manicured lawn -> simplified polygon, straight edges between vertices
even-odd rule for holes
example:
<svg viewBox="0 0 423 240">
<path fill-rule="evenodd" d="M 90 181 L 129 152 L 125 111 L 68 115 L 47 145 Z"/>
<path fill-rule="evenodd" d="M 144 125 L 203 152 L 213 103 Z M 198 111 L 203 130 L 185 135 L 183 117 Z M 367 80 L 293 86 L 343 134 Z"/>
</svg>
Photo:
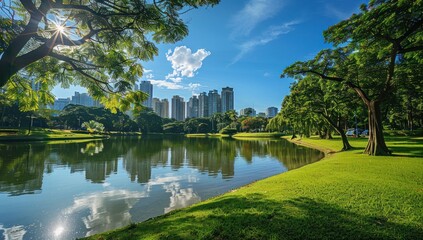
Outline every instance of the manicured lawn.
<svg viewBox="0 0 423 240">
<path fill-rule="evenodd" d="M 235 138 L 269 138 L 280 137 L 284 134 L 278 133 L 271 133 L 265 132 L 262 132 L 258 133 L 238 133 L 232 136 Z"/>
<path fill-rule="evenodd" d="M 423 239 L 423 138 L 403 137 L 387 137 L 387 144 L 392 147 L 396 156 L 388 157 L 373 157 L 361 154 L 366 143 L 366 139 L 351 139 L 351 144 L 356 148 L 352 151 L 335 153 L 316 163 L 256 182 L 223 195 L 145 222 L 131 225 L 123 229 L 91 237 L 88 239 Z M 301 142 L 323 148 L 328 152 L 334 152 L 341 148 L 339 140 L 323 140 L 313 138 L 301 140 Z"/>
<path fill-rule="evenodd" d="M 103 138 L 107 136 L 103 135 L 94 134 L 78 133 L 74 133 L 68 130 L 43 129 L 34 129 L 28 136 L 27 131 L 20 131 L 15 134 L 4 133 L 0 133 L 0 141 L 23 141 L 46 140 L 55 140 L 76 139 L 82 139 Z"/>
<path fill-rule="evenodd" d="M 197 138 L 214 137 L 229 137 L 229 135 L 216 133 L 217 134 L 207 133 L 201 133 L 199 134 L 187 134 L 184 136 L 191 138 Z"/>
</svg>

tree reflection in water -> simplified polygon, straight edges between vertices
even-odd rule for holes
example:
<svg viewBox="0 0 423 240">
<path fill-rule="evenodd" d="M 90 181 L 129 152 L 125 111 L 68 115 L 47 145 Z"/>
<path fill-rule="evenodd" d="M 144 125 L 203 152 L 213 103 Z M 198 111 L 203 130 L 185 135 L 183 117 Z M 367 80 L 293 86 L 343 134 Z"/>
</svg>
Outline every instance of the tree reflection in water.
<svg viewBox="0 0 423 240">
<path fill-rule="evenodd" d="M 124 226 L 134 221 L 141 221 L 180 208 L 185 207 L 209 197 L 217 195 L 259 179 L 282 171 L 296 168 L 320 159 L 324 154 L 314 150 L 296 146 L 284 140 L 271 139 L 249 140 L 241 140 L 213 138 L 196 139 L 180 137 L 150 137 L 136 138 L 121 137 L 104 140 L 68 142 L 41 142 L 0 144 L 0 193 L 6 193 L 0 196 L 0 233 L 12 239 L 21 239 L 27 234 L 39 239 L 52 238 L 74 238 L 89 235 Z M 28 202 L 40 204 L 36 207 L 28 206 Z M 6 194 L 16 198 L 8 198 Z M 36 195 L 28 194 L 41 193 Z"/>
<path fill-rule="evenodd" d="M 85 178 L 93 183 L 104 183 L 107 177 L 118 171 L 118 164 L 120 159 L 132 182 L 147 183 L 151 180 L 151 174 L 152 168 L 169 166 L 174 170 L 187 166 L 212 176 L 222 175 L 222 178 L 230 178 L 234 176 L 234 163 L 236 158 L 240 157 L 248 163 L 252 163 L 254 156 L 263 157 L 271 157 L 277 159 L 289 170 L 303 166 L 319 159 L 324 155 L 320 152 L 315 150 L 297 146 L 284 140 L 271 139 L 257 140 L 237 140 L 220 138 L 202 138 L 198 139 L 186 138 L 126 138 L 122 137 L 99 141 L 52 144 L 41 143 L 19 144 L 1 144 L 0 149 L 2 153 L 0 157 L 0 192 L 6 192 L 12 195 L 29 194 L 41 191 L 44 172 L 51 173 L 56 166 L 68 166 L 71 173 L 80 172 L 85 172 Z"/>
</svg>

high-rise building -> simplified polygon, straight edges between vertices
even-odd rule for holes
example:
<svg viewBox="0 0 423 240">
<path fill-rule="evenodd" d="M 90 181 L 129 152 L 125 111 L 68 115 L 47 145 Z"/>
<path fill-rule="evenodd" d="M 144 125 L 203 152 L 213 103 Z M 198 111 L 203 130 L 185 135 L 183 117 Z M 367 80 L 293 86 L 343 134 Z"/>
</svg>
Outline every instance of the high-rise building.
<svg viewBox="0 0 423 240">
<path fill-rule="evenodd" d="M 247 108 L 241 109 L 240 111 L 240 115 L 249 116 L 253 117 L 256 116 L 256 112 L 255 109 L 249 107 Z"/>
<path fill-rule="evenodd" d="M 152 101 L 152 108 L 154 112 L 158 115 L 160 115 L 161 109 L 161 102 L 159 98 L 153 98 Z"/>
<path fill-rule="evenodd" d="M 187 103 L 187 117 L 190 118 L 195 118 L 199 117 L 199 100 L 197 96 L 192 96 Z"/>
<path fill-rule="evenodd" d="M 162 99 L 161 102 L 162 106 L 159 116 L 161 116 L 163 118 L 169 118 L 169 101 L 166 99 Z"/>
<path fill-rule="evenodd" d="M 89 107 L 93 106 L 93 101 L 91 97 L 86 93 L 83 93 L 75 92 L 71 99 L 71 104 L 81 105 Z"/>
<path fill-rule="evenodd" d="M 148 96 L 147 100 L 143 102 L 143 105 L 147 107 L 152 108 L 153 89 L 153 86 L 150 81 L 141 81 L 139 89 L 144 92 L 148 94 Z"/>
<path fill-rule="evenodd" d="M 199 102 L 199 117 L 207 117 L 209 116 L 208 111 L 208 97 L 206 93 L 207 92 L 203 92 L 198 96 Z"/>
<path fill-rule="evenodd" d="M 266 117 L 271 118 L 276 116 L 278 112 L 278 108 L 274 107 L 269 107 L 268 109 L 267 107 L 266 113 Z"/>
<path fill-rule="evenodd" d="M 153 98 L 152 101 L 152 108 L 154 112 L 158 115 L 163 118 L 169 118 L 169 103 L 167 99 L 163 99 L 161 100 L 157 98 Z"/>
<path fill-rule="evenodd" d="M 172 97 L 172 118 L 176 119 L 178 121 L 183 121 L 185 118 L 185 103 L 183 98 L 177 95 L 176 95 Z"/>
<path fill-rule="evenodd" d="M 70 98 L 59 98 L 54 101 L 53 109 L 59 111 L 63 110 L 63 108 L 67 105 L 71 103 Z"/>
<path fill-rule="evenodd" d="M 88 107 L 98 107 L 103 106 L 99 102 L 95 100 L 90 96 L 87 93 L 83 93 L 75 92 L 71 99 L 70 103 L 72 104 L 81 105 Z"/>
<path fill-rule="evenodd" d="M 224 113 L 231 110 L 234 110 L 234 93 L 233 88 L 227 87 L 223 88 L 222 87 L 221 98 L 221 111 Z"/>
<path fill-rule="evenodd" d="M 220 96 L 217 90 L 210 90 L 208 94 L 208 115 L 211 116 L 215 113 L 221 112 L 221 105 Z"/>
</svg>

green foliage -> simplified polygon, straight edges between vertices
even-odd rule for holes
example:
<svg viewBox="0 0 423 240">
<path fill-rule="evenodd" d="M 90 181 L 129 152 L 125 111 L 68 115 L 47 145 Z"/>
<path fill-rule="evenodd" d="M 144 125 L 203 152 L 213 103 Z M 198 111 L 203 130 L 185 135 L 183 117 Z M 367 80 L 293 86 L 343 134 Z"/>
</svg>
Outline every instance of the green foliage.
<svg viewBox="0 0 423 240">
<path fill-rule="evenodd" d="M 211 119 L 207 118 L 189 118 L 191 119 L 187 119 L 184 124 L 184 132 L 188 134 L 195 133 L 207 133 L 211 132 Z"/>
<path fill-rule="evenodd" d="M 175 121 L 175 122 L 168 123 L 163 125 L 163 132 L 166 133 L 184 133 L 184 122 L 179 121 Z"/>
<path fill-rule="evenodd" d="M 0 87 L 5 89 L 7 95 L 19 101 L 21 109 L 25 111 L 37 109 L 39 105 L 52 103 L 51 88 L 57 85 L 64 87 L 79 85 L 88 89 L 89 94 L 114 112 L 118 109 L 124 112 L 133 106 L 137 114 L 141 111 L 145 93 L 132 91 L 135 81 L 144 75 L 140 61 L 151 61 L 158 53 L 157 43 L 173 43 L 182 39 L 188 34 L 188 29 L 180 14 L 190 9 L 218 4 L 220 0 L 175 0 L 153 1 L 136 0 L 115 2 L 111 1 L 50 1 L 46 0 L 34 1 L 20 1 L 0 2 L 3 13 L 0 17 L 0 26 L 1 30 L 0 41 Z M 30 80 L 41 84 L 41 91 L 31 91 L 29 85 Z"/>
<path fill-rule="evenodd" d="M 81 127 L 87 129 L 88 132 L 91 133 L 100 133 L 104 131 L 104 125 L 100 123 L 93 120 L 88 121 L 90 122 L 86 122 L 82 123 Z"/>
<path fill-rule="evenodd" d="M 323 33 L 327 42 L 334 44 L 336 48 L 323 50 L 318 53 L 313 60 L 295 63 L 285 69 L 282 76 L 293 77 L 300 81 L 306 76 L 313 75 L 325 80 L 340 83 L 355 91 L 357 95 L 363 102 L 367 108 L 368 114 L 369 140 L 364 153 L 372 155 L 387 155 L 391 154 L 384 141 L 382 122 L 383 117 L 381 109 L 391 102 L 397 87 L 404 83 L 401 72 L 408 68 L 409 75 L 420 75 L 423 55 L 423 7 L 422 1 L 410 1 L 374 0 L 367 5 L 363 5 L 360 13 L 353 15 L 349 18 L 331 27 Z"/>
<path fill-rule="evenodd" d="M 237 129 L 231 128 L 226 127 L 226 128 L 221 129 L 219 132 L 220 134 L 229 135 L 231 136 L 232 135 L 236 134 L 238 132 Z"/>
<path fill-rule="evenodd" d="M 143 111 L 137 116 L 136 121 L 140 127 L 142 133 L 159 133 L 163 132 L 162 124 L 162 118 L 152 111 L 152 109 L 148 109 Z"/>
<path fill-rule="evenodd" d="M 243 131 L 251 132 L 262 131 L 264 130 L 267 124 L 267 119 L 262 117 L 248 117 L 241 121 L 241 127 Z"/>
<path fill-rule="evenodd" d="M 67 128 L 76 129 L 80 128 L 82 122 L 87 122 L 93 120 L 102 123 L 104 126 L 106 131 L 112 131 L 133 132 L 138 131 L 138 125 L 127 115 L 119 111 L 114 114 L 109 110 L 101 107 L 88 107 L 77 105 L 70 104 L 65 107 L 60 113 L 58 117 L 55 117 L 52 121 L 51 127 L 56 128 Z"/>
</svg>

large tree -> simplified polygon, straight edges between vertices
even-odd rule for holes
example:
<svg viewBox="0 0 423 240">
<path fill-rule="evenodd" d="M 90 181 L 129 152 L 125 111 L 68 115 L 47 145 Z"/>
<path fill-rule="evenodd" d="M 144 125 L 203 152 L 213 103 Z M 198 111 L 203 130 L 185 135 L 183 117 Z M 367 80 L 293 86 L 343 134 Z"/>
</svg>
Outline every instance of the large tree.
<svg viewBox="0 0 423 240">
<path fill-rule="evenodd" d="M 140 61 L 152 59 L 159 53 L 155 43 L 172 43 L 180 40 L 188 34 L 188 29 L 180 14 L 193 8 L 216 5 L 220 0 L 131 0 L 123 1 L 101 0 L 5 0 L 0 2 L 0 87 L 5 87 L 10 99 L 21 101 L 22 109 L 34 109 L 41 103 L 54 101 L 51 91 L 52 87 L 58 84 L 64 87 L 74 84 L 86 87 L 92 96 L 102 101 L 107 108 L 125 110 L 133 103 L 137 109 L 145 97 L 145 93 L 131 91 L 133 84 L 144 73 Z M 33 91 L 30 83 L 39 85 L 39 91 Z"/>
<path fill-rule="evenodd" d="M 322 136 L 328 134 L 330 128 L 333 128 L 341 137 L 343 144 L 342 150 L 348 150 L 352 148 L 343 129 L 343 124 L 353 117 L 355 112 L 360 109 L 359 99 L 354 97 L 352 90 L 342 88 L 342 84 L 323 80 L 311 75 L 309 75 L 297 83 L 291 86 L 291 94 L 292 98 L 296 98 L 307 112 L 310 115 L 316 114 L 319 119 L 311 118 L 312 120 L 316 122 L 315 126 L 323 126 L 324 134 L 319 134 Z M 326 124 L 319 123 L 319 120 L 323 120 Z M 297 109 L 293 109 L 290 111 L 294 111 Z"/>
<path fill-rule="evenodd" d="M 354 90 L 368 108 L 369 134 L 369 141 L 364 152 L 371 155 L 387 155 L 391 154 L 384 141 L 381 111 L 381 105 L 390 97 L 393 92 L 395 84 L 401 84 L 401 79 L 395 76 L 397 64 L 413 59 L 419 62 L 418 67 L 422 68 L 423 58 L 423 6 L 422 1 L 407 0 L 403 1 L 391 0 L 371 0 L 369 4 L 361 6 L 361 12 L 331 27 L 324 32 L 325 40 L 333 44 L 339 48 L 321 51 L 314 59 L 306 62 L 297 62 L 284 70 L 284 75 L 298 77 L 309 74 L 317 75 L 323 79 L 342 83 Z"/>
</svg>

